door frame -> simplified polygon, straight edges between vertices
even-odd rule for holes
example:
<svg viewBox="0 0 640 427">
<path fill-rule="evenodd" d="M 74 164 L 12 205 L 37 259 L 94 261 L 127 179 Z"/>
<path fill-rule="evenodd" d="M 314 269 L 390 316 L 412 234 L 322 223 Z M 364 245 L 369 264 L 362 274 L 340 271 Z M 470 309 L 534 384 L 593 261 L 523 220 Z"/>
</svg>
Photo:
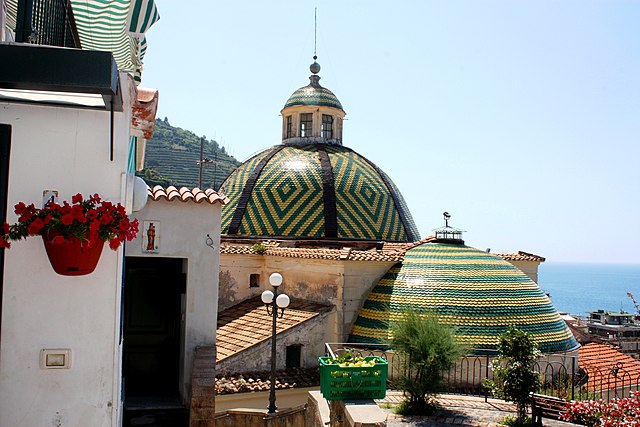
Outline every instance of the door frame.
<svg viewBox="0 0 640 427">
<path fill-rule="evenodd" d="M 179 308 L 177 315 L 177 345 L 178 357 L 176 369 L 177 373 L 177 382 L 175 385 L 175 391 L 178 395 L 182 404 L 188 396 L 182 396 L 184 377 L 183 367 L 185 334 L 186 334 L 184 318 L 185 318 L 185 307 L 184 303 L 186 295 L 186 276 L 187 258 L 179 258 L 142 256 L 125 256 L 125 262 L 124 275 L 122 293 L 122 311 L 121 322 L 123 346 L 122 349 L 122 376 L 123 380 L 122 395 L 123 406 L 125 404 L 126 396 L 124 380 L 125 370 L 124 362 L 126 342 L 125 329 L 125 318 L 126 314 L 125 305 L 128 294 L 126 288 L 130 270 L 143 270 L 166 271 L 180 274 L 182 283 L 178 284 L 179 288 L 180 301 L 178 302 Z"/>
</svg>

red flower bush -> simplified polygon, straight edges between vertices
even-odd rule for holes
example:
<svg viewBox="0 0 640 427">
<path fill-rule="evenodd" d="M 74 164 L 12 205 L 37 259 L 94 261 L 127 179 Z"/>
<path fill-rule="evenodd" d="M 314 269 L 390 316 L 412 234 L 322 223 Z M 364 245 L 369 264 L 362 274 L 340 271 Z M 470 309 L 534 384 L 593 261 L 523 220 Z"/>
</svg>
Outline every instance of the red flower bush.
<svg viewBox="0 0 640 427">
<path fill-rule="evenodd" d="M 138 220 L 130 221 L 122 205 L 104 201 L 96 194 L 85 200 L 81 194 L 77 194 L 72 197 L 72 205 L 65 201 L 62 205 L 50 203 L 41 209 L 36 208 L 34 204 L 28 205 L 22 202 L 15 205 L 15 213 L 19 216 L 16 224 L 10 224 L 4 223 L 0 232 L 0 248 L 9 248 L 11 241 L 25 239 L 30 236 L 45 236 L 52 239 L 54 243 L 61 243 L 74 239 L 78 239 L 89 247 L 99 242 L 109 241 L 110 248 L 116 250 L 124 240 L 129 241 L 136 237 L 138 230 Z"/>
<path fill-rule="evenodd" d="M 607 404 L 601 400 L 593 401 L 578 401 L 569 403 L 567 409 L 560 417 L 561 420 L 582 424 L 587 426 L 610 427 L 640 427 L 640 393 L 635 393 L 630 397 L 610 400 Z"/>
</svg>

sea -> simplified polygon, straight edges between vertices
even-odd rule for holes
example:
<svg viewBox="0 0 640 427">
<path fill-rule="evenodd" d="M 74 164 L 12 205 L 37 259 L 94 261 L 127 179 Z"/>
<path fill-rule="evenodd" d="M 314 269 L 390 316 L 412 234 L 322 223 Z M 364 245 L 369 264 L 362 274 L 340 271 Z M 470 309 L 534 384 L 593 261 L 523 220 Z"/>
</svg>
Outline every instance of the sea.
<svg viewBox="0 0 640 427">
<path fill-rule="evenodd" d="M 637 313 L 633 302 L 626 292 L 630 292 L 640 305 L 640 264 L 603 264 L 581 263 L 561 263 L 545 262 L 539 266 L 538 277 L 538 283 L 541 289 L 549 295 L 553 304 L 558 311 L 584 316 L 588 316 L 587 311 L 594 311 L 599 309 L 611 311 L 623 311 L 631 313 Z"/>
</svg>

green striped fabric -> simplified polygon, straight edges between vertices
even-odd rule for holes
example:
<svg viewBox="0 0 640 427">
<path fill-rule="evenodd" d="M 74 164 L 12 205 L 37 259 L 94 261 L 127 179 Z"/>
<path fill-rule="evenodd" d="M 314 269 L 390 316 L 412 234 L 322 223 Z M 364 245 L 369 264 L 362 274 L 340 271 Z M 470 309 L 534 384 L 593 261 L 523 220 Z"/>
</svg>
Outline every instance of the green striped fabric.
<svg viewBox="0 0 640 427">
<path fill-rule="evenodd" d="M 563 352 L 575 349 L 579 345 L 548 298 L 536 283 L 514 266 L 499 257 L 461 244 L 423 243 L 407 251 L 403 262 L 392 267 L 380 280 L 368 296 L 351 331 L 350 342 L 388 344 L 392 336 L 390 325 L 402 318 L 403 311 L 410 308 L 436 314 L 443 323 L 454 327 L 459 340 L 470 349 L 496 349 L 499 337 L 511 324 L 531 333 L 543 352 Z"/>
</svg>

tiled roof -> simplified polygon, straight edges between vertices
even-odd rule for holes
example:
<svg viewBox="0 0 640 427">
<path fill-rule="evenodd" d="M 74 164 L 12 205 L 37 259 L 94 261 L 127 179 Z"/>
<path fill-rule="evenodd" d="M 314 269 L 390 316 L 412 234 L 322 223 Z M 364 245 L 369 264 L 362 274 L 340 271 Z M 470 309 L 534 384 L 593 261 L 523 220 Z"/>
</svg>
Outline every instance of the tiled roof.
<svg viewBox="0 0 640 427">
<path fill-rule="evenodd" d="M 279 242 L 273 241 L 266 241 L 261 243 L 265 246 L 266 252 L 262 255 L 296 258 L 351 261 L 368 261 L 391 262 L 397 262 L 402 260 L 404 253 L 405 244 L 391 243 L 385 243 L 381 250 L 372 249 L 362 250 L 346 247 L 341 249 L 321 248 L 309 248 L 281 247 Z M 257 253 L 253 249 L 253 244 L 242 244 L 225 242 L 223 241 L 220 248 L 220 254 L 239 254 L 254 255 Z"/>
<path fill-rule="evenodd" d="M 222 194 L 218 193 L 212 189 L 208 189 L 202 190 L 198 188 L 189 189 L 185 187 L 177 189 L 173 186 L 166 187 L 166 189 L 159 185 L 148 189 L 148 197 L 152 200 L 157 201 L 161 199 L 165 199 L 169 201 L 176 201 L 187 202 L 192 201 L 196 203 L 207 203 L 211 204 L 220 203 L 224 205 L 228 202 L 228 198 Z"/>
<path fill-rule="evenodd" d="M 546 260 L 544 257 L 522 251 L 518 251 L 517 253 L 509 254 L 492 254 L 502 258 L 507 261 L 534 261 L 543 262 Z"/>
<path fill-rule="evenodd" d="M 374 164 L 356 152 L 344 146 L 309 143 L 298 145 L 276 145 L 254 156 L 236 168 L 223 183 L 223 188 L 230 201 L 222 212 L 222 234 L 233 236 L 255 236 L 269 238 L 348 239 L 355 240 L 404 242 L 419 240 L 419 233 L 403 197 L 388 176 Z"/>
<path fill-rule="evenodd" d="M 455 328 L 458 339 L 471 349 L 489 349 L 497 347 L 499 336 L 512 325 L 532 334 L 542 352 L 550 353 L 576 349 L 579 345 L 550 301 L 538 285 L 516 267 L 497 256 L 460 244 L 427 242 L 406 250 L 403 262 L 393 266 L 378 282 L 368 296 L 351 331 L 350 342 L 365 343 L 386 343 L 391 337 L 391 324 L 402 317 L 403 310 L 411 308 L 433 312 L 438 315 L 441 322 Z"/>
<path fill-rule="evenodd" d="M 640 361 L 636 360 L 631 357 L 620 352 L 613 346 L 604 344 L 590 343 L 582 346 L 579 350 L 579 367 L 583 369 L 588 375 L 588 380 L 585 387 L 590 391 L 603 391 L 616 388 L 633 386 L 636 387 L 640 384 Z"/>
<path fill-rule="evenodd" d="M 218 375 L 216 378 L 216 395 L 247 392 L 270 391 L 270 371 L 261 371 L 230 375 Z M 319 376 L 319 369 L 317 368 L 291 368 L 276 371 L 276 389 L 284 389 L 301 388 L 318 386 L 320 381 Z"/>
<path fill-rule="evenodd" d="M 297 89 L 289 98 L 286 102 L 284 108 L 300 105 L 323 106 L 331 107 L 343 110 L 343 108 L 337 97 L 328 89 L 323 87 L 319 84 L 320 76 L 310 76 L 311 81 L 309 85 Z"/>
<path fill-rule="evenodd" d="M 217 361 L 219 362 L 266 340 L 271 337 L 272 317 L 268 315 L 265 307 L 259 296 L 242 302 L 219 313 L 218 317 L 216 337 L 217 351 Z M 277 321 L 277 334 L 295 327 L 331 309 L 331 307 L 319 304 L 291 298 L 291 303 L 285 311 L 284 317 Z"/>
</svg>

